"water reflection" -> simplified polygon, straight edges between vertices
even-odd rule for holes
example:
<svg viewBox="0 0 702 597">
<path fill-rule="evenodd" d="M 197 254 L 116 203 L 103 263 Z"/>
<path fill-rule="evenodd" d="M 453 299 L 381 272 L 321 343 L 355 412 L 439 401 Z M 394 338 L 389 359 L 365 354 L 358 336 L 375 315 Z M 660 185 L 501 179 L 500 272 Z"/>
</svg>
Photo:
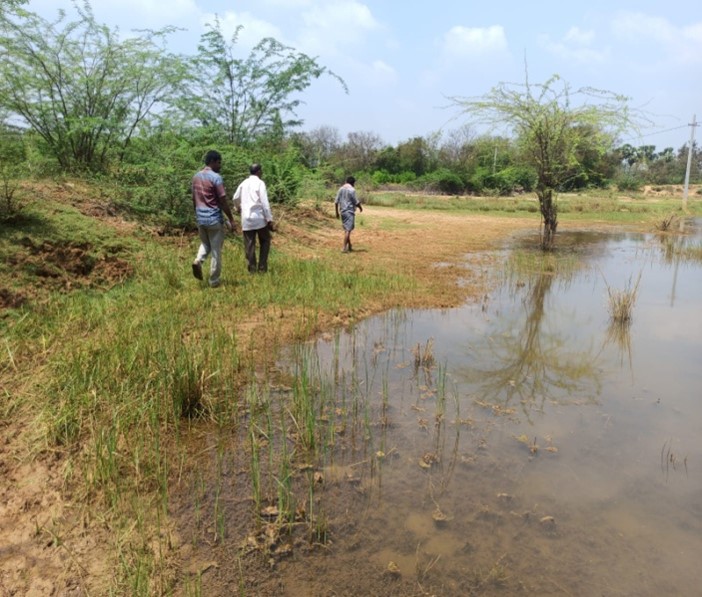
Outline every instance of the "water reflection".
<svg viewBox="0 0 702 597">
<path fill-rule="evenodd" d="M 685 265 L 690 260 L 699 262 L 702 255 L 701 222 L 693 219 L 689 220 L 681 219 L 678 234 L 656 234 L 656 239 L 661 248 L 663 262 L 674 267 L 672 282 L 670 297 L 670 305 L 674 306 L 678 275 L 681 264 Z"/>
<path fill-rule="evenodd" d="M 334 567 L 334 586 L 371 587 L 385 594 L 443 594 L 635 595 L 696 594 L 699 590 L 698 558 L 702 550 L 702 412 L 699 407 L 699 388 L 702 381 L 702 262 L 694 253 L 701 241 L 697 223 L 683 237 L 666 235 L 563 233 L 557 262 L 548 267 L 523 268 L 506 259 L 504 279 L 486 303 L 445 311 L 394 312 L 362 323 L 357 328 L 306 348 L 315 358 L 319 387 L 332 387 L 336 429 L 345 429 L 324 457 L 328 482 L 317 507 L 326 502 L 334 540 L 322 563 L 308 560 L 308 594 L 325 594 L 311 578 Z M 631 328 L 613 329 L 607 312 L 606 284 L 618 285 L 641 272 L 641 285 Z"/>
<path fill-rule="evenodd" d="M 520 302 L 521 308 L 509 316 L 496 316 L 490 333 L 484 340 L 476 339 L 471 361 L 477 362 L 475 368 L 458 367 L 457 371 L 465 376 L 465 380 L 477 384 L 476 394 L 481 400 L 506 406 L 518 404 L 528 418 L 530 410 L 542 411 L 546 401 L 563 405 L 571 403 L 582 404 L 584 395 L 592 402 L 599 393 L 599 371 L 596 365 L 597 355 L 591 347 L 583 348 L 580 344 L 572 341 L 565 329 L 547 324 L 547 300 L 553 285 L 559 274 L 554 271 L 541 271 L 531 275 L 522 273 L 508 281 L 504 290 Z"/>
<path fill-rule="evenodd" d="M 620 366 L 624 366 L 625 361 L 628 366 L 629 371 L 633 374 L 632 344 L 631 343 L 631 328 L 628 322 L 624 326 L 621 322 L 611 319 L 606 331 L 603 348 L 607 348 L 610 345 L 614 346 L 618 353 Z"/>
</svg>

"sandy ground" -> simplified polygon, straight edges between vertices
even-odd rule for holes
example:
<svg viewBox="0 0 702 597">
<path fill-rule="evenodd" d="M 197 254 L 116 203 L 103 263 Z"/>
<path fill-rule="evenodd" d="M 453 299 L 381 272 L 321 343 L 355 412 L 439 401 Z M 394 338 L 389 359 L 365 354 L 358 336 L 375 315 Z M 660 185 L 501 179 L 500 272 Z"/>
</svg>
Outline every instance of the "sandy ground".
<svg viewBox="0 0 702 597">
<path fill-rule="evenodd" d="M 411 297 L 392 297 L 368 308 L 381 310 L 397 306 L 420 306 L 443 307 L 458 304 L 472 295 L 477 296 L 483 287 L 479 284 L 466 283 L 465 255 L 495 248 L 511 234 L 519 230 L 538 232 L 539 222 L 537 215 L 531 218 L 508 218 L 367 206 L 362 214 L 357 214 L 357 225 L 352 234 L 353 254 L 342 255 L 343 235 L 339 221 L 329 220 L 334 211 L 328 208 L 323 228 L 316 230 L 313 243 L 303 240 L 300 250 L 314 259 L 322 252 L 331 252 L 332 258 L 351 267 L 366 267 L 381 268 L 390 273 L 399 272 L 412 276 L 417 280 L 418 292 Z M 291 226 L 293 232 L 286 238 L 287 221 L 283 220 L 281 227 L 283 244 L 299 242 L 304 236 L 297 226 Z"/>
</svg>

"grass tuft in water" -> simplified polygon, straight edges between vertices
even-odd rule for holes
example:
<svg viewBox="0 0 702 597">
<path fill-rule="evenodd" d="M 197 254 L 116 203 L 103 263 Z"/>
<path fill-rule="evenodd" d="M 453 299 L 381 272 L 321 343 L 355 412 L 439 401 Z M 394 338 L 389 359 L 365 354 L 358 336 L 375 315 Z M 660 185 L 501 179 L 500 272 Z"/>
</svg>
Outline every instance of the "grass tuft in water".
<svg viewBox="0 0 702 597">
<path fill-rule="evenodd" d="M 613 323 L 623 325 L 627 325 L 631 322 L 633 315 L 633 309 L 637 298 L 639 285 L 641 277 L 641 271 L 634 283 L 631 276 L 623 289 L 614 289 L 605 280 L 608 296 L 608 303 L 610 318 Z"/>
<path fill-rule="evenodd" d="M 674 224 L 678 222 L 678 217 L 674 214 L 669 214 L 653 224 L 656 231 L 663 232 L 672 230 Z"/>
</svg>

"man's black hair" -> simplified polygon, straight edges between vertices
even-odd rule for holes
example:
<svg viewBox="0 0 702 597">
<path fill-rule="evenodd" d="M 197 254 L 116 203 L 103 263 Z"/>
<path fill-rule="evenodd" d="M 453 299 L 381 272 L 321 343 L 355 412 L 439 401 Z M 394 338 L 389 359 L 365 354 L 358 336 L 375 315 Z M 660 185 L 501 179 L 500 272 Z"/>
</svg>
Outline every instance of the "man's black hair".
<svg viewBox="0 0 702 597">
<path fill-rule="evenodd" d="M 348 176 L 346 179 L 346 183 L 353 185 L 354 185 L 356 180 L 355 177 L 351 176 Z"/>
<path fill-rule="evenodd" d="M 211 150 L 206 153 L 204 161 L 206 165 L 208 165 L 212 163 L 217 161 L 221 161 L 221 155 L 218 151 L 214 150 Z"/>
<path fill-rule="evenodd" d="M 259 163 L 255 163 L 250 166 L 250 174 L 255 175 L 261 172 L 262 168 L 260 164 Z"/>
</svg>

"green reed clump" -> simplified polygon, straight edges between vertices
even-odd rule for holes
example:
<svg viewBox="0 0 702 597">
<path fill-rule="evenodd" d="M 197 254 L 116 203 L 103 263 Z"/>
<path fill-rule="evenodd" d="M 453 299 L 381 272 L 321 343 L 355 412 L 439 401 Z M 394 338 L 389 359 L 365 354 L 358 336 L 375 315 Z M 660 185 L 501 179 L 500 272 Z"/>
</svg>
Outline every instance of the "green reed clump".
<svg viewBox="0 0 702 597">
<path fill-rule="evenodd" d="M 173 391 L 173 397 L 174 411 L 176 415 L 188 418 L 196 417 L 204 412 L 203 398 L 205 389 L 204 371 L 202 363 L 196 362 L 181 353 L 177 356 L 177 360 L 182 361 L 181 366 L 177 366 L 170 370 L 172 377 L 171 384 Z"/>
<path fill-rule="evenodd" d="M 678 222 L 678 217 L 674 214 L 670 214 L 655 222 L 654 223 L 654 227 L 656 231 L 663 232 L 668 231 L 672 229 L 674 225 Z"/>
<path fill-rule="evenodd" d="M 631 276 L 623 289 L 615 289 L 605 282 L 607 289 L 609 313 L 612 321 L 616 323 L 625 325 L 630 323 L 632 319 L 634 306 L 637 298 L 639 285 L 641 277 L 641 271 L 634 283 Z"/>
<path fill-rule="evenodd" d="M 279 515 L 279 520 L 283 523 L 292 523 L 295 516 L 295 500 L 293 486 L 294 472 L 292 462 L 292 455 L 288 447 L 286 425 L 282 424 L 280 429 L 281 437 L 279 442 L 280 446 L 278 461 L 278 473 L 275 479 L 277 487 L 277 504 Z"/>
</svg>

